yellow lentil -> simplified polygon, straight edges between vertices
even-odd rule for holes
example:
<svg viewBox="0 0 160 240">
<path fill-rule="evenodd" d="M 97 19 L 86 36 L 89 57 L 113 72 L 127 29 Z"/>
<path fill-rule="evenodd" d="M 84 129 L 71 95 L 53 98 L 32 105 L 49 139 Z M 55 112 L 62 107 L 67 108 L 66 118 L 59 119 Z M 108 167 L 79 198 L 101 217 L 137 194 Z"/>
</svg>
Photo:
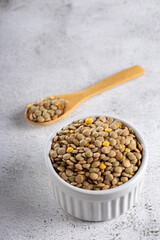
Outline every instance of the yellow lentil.
<svg viewBox="0 0 160 240">
<path fill-rule="evenodd" d="M 106 127 L 105 132 L 111 132 L 113 130 L 111 128 L 107 128 Z"/>
<path fill-rule="evenodd" d="M 72 147 L 68 147 L 67 150 L 68 153 L 73 152 L 73 148 Z"/>
<path fill-rule="evenodd" d="M 58 107 L 61 108 L 62 104 L 60 103 L 58 103 Z"/>
<path fill-rule="evenodd" d="M 73 133 L 74 133 L 74 130 L 71 130 L 68 132 Z"/>
<path fill-rule="evenodd" d="M 87 118 L 85 122 L 87 123 L 85 124 L 92 124 L 93 123 L 93 119 L 91 118 Z"/>
<path fill-rule="evenodd" d="M 56 98 L 53 96 L 50 97 L 51 101 L 52 100 Z"/>
<path fill-rule="evenodd" d="M 106 165 L 102 163 L 99 165 L 99 167 L 102 171 L 103 170 L 106 168 Z"/>
<path fill-rule="evenodd" d="M 30 104 L 29 103 L 28 108 L 31 108 L 32 106 L 32 104 Z"/>
<path fill-rule="evenodd" d="M 129 148 L 125 148 L 125 152 L 130 152 L 130 149 Z"/>
<path fill-rule="evenodd" d="M 105 141 L 104 143 L 103 141 L 103 146 L 105 146 L 105 147 L 109 146 L 110 142 L 109 144 L 109 141 Z"/>
</svg>

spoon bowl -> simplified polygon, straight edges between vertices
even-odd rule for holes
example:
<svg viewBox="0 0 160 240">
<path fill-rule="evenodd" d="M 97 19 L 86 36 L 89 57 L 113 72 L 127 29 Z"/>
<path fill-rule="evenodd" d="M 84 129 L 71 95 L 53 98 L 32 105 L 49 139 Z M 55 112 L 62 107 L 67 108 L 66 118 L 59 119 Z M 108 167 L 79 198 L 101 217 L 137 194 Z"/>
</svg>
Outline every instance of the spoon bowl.
<svg viewBox="0 0 160 240">
<path fill-rule="evenodd" d="M 38 122 L 34 122 L 29 119 L 28 116 L 27 112 L 28 108 L 26 108 L 25 115 L 26 119 L 31 123 L 35 125 L 39 125 L 43 126 L 52 124 L 57 122 L 65 118 L 66 117 L 85 100 L 84 100 L 81 102 L 77 101 L 76 96 L 77 98 L 78 92 L 75 93 L 66 94 L 58 95 L 53 95 L 56 97 L 61 98 L 67 101 L 68 103 L 64 113 L 62 115 L 55 119 L 48 122 L 41 122 L 43 123 Z"/>
</svg>

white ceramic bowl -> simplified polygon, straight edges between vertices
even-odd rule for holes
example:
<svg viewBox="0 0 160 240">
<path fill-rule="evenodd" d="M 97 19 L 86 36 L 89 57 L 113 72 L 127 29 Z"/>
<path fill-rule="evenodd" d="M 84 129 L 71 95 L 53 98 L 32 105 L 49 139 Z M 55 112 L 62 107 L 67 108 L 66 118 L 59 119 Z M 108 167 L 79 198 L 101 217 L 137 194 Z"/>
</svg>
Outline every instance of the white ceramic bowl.
<svg viewBox="0 0 160 240">
<path fill-rule="evenodd" d="M 52 183 L 53 188 L 54 198 L 65 211 L 71 215 L 77 218 L 88 221 L 97 221 L 110 220 L 114 218 L 119 216 L 129 210 L 137 201 L 142 189 L 143 181 L 146 169 L 147 163 L 147 156 L 146 147 L 143 139 L 138 130 L 131 125 L 127 123 L 127 122 L 116 117 L 112 116 L 114 119 L 118 119 L 127 126 L 132 128 L 135 132 L 137 137 L 143 148 L 143 156 L 142 163 L 139 169 L 133 178 L 127 182 L 117 187 L 111 189 L 98 191 L 92 190 L 87 190 L 75 187 L 65 181 L 57 174 L 52 165 L 51 161 L 49 157 L 49 152 L 51 148 L 52 140 L 58 131 L 65 126 L 73 121 L 78 119 L 71 119 L 70 121 L 64 121 L 59 124 L 60 128 L 53 131 L 47 142 L 45 150 L 45 159 L 47 167 Z M 79 119 L 83 118 L 87 118 L 89 116 L 83 116 L 78 118 Z"/>
</svg>

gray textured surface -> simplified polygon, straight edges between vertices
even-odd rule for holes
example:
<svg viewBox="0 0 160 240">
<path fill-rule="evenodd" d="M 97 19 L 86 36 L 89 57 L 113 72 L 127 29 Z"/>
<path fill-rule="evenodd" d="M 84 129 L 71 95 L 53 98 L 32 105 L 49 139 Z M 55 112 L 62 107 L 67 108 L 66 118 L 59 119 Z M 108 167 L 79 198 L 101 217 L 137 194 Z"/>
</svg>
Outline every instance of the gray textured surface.
<svg viewBox="0 0 160 240">
<path fill-rule="evenodd" d="M 85 0 L 66 1 L 58 0 L 35 1 L 15 0 L 0 0 L 0 114 L 0 150 L 0 240 L 54 239 L 58 240 L 75 239 L 73 240 L 85 239 L 92 240 L 96 239 L 133 240 L 141 239 L 150 240 L 160 240 L 160 190 L 159 186 L 160 178 L 159 170 L 160 166 L 160 114 L 159 110 L 160 94 L 160 0 L 107 1 Z M 46 127 L 33 126 L 24 120 L 24 110 L 26 105 L 39 98 L 56 93 L 63 93 L 77 91 L 89 86 L 106 77 L 135 64 L 141 64 L 146 70 L 147 74 L 143 77 L 120 86 L 93 98 L 84 103 L 71 114 L 76 117 L 82 112 L 87 112 L 91 114 L 103 113 L 112 115 L 116 115 L 129 121 L 137 127 L 142 132 L 148 145 L 149 155 L 149 163 L 146 176 L 144 190 L 140 200 L 136 206 L 126 214 L 110 222 L 93 223 L 80 221 L 66 214 L 52 199 L 51 185 L 44 162 L 43 150 L 46 138 L 58 124 Z"/>
</svg>

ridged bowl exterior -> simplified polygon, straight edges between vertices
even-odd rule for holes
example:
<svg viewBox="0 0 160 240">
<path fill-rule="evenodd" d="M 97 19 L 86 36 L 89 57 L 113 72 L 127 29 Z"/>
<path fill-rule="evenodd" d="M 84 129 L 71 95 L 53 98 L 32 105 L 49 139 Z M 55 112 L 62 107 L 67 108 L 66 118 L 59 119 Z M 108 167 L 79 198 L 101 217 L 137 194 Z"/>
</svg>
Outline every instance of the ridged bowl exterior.
<svg viewBox="0 0 160 240">
<path fill-rule="evenodd" d="M 90 190 L 80 189 L 69 184 L 62 179 L 55 171 L 48 155 L 51 145 L 53 137 L 57 134 L 54 131 L 48 140 L 45 151 L 45 156 L 47 168 L 52 182 L 54 198 L 65 211 L 71 215 L 77 218 L 88 221 L 97 221 L 110 220 L 117 217 L 121 215 L 130 209 L 137 201 L 142 190 L 143 183 L 147 162 L 146 150 L 145 147 L 144 142 L 138 131 L 129 124 L 123 121 L 122 122 L 130 127 L 135 130 L 137 136 L 142 145 L 143 149 L 143 159 L 142 164 L 140 168 L 133 178 L 126 183 L 118 187 L 111 189 L 98 191 Z"/>
</svg>

